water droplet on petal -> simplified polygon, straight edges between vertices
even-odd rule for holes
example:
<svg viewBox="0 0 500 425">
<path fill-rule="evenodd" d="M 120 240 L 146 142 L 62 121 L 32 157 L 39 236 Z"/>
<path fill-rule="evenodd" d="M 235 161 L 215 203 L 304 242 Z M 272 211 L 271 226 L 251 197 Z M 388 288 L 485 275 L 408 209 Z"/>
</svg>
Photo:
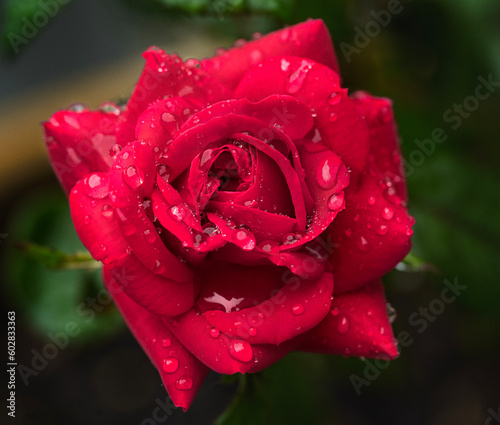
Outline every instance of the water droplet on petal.
<svg viewBox="0 0 500 425">
<path fill-rule="evenodd" d="M 330 122 L 335 122 L 337 120 L 338 116 L 338 114 L 334 112 L 330 114 L 329 119 Z"/>
<path fill-rule="evenodd" d="M 139 187 L 139 186 L 143 184 L 144 180 L 141 174 L 137 168 L 135 166 L 131 165 L 126 168 L 123 172 L 123 177 L 125 182 L 130 188 L 135 189 Z"/>
<path fill-rule="evenodd" d="M 168 211 L 169 215 L 175 220 L 177 221 L 181 221 L 186 217 L 187 213 L 185 208 L 181 205 L 178 206 L 174 205 Z"/>
<path fill-rule="evenodd" d="M 387 234 L 390 228 L 390 226 L 386 224 L 381 224 L 377 226 L 375 230 L 377 234 L 382 235 L 383 235 Z"/>
<path fill-rule="evenodd" d="M 215 328 L 211 328 L 209 332 L 211 337 L 216 338 L 218 338 L 220 334 L 220 331 L 219 330 Z"/>
<path fill-rule="evenodd" d="M 187 377 L 180 377 L 175 383 L 175 387 L 179 390 L 190 390 L 192 387 L 193 383 L 191 378 Z"/>
<path fill-rule="evenodd" d="M 334 194 L 329 198 L 327 206 L 330 210 L 335 211 L 339 210 L 343 206 L 344 202 L 344 194 L 345 193 L 341 192 L 337 194 Z"/>
<path fill-rule="evenodd" d="M 353 221 L 356 222 L 359 220 L 360 216 L 360 214 L 358 213 L 353 217 Z"/>
<path fill-rule="evenodd" d="M 168 358 L 164 359 L 163 364 L 163 370 L 168 373 L 173 373 L 178 370 L 179 364 L 178 359 L 171 357 L 172 358 Z"/>
<path fill-rule="evenodd" d="M 371 195 L 368 199 L 368 204 L 372 206 L 376 203 L 376 198 L 372 196 Z"/>
<path fill-rule="evenodd" d="M 350 324 L 348 319 L 346 316 L 342 316 L 339 320 L 337 326 L 337 331 L 342 334 L 348 333 L 346 332 L 348 331 Z"/>
<path fill-rule="evenodd" d="M 247 341 L 236 339 L 232 339 L 228 346 L 229 354 L 236 360 L 243 362 L 251 362 L 253 355 L 253 351 L 251 345 Z"/>
<path fill-rule="evenodd" d="M 290 62 L 283 58 L 280 63 L 281 69 L 284 73 L 285 72 L 289 69 L 290 63 Z"/>
<path fill-rule="evenodd" d="M 88 176 L 84 179 L 85 189 L 85 193 L 90 197 L 96 199 L 102 199 L 108 196 L 108 179 L 99 175 L 98 173 L 93 173 Z"/>
<path fill-rule="evenodd" d="M 283 238 L 283 244 L 286 245 L 290 245 L 296 243 L 299 239 L 298 235 L 293 233 L 287 233 Z"/>
<path fill-rule="evenodd" d="M 352 229 L 350 228 L 346 228 L 344 231 L 345 235 L 348 237 L 350 237 L 352 234 Z"/>
<path fill-rule="evenodd" d="M 89 224 L 91 222 L 92 218 L 88 215 L 86 215 L 83 220 L 85 224 Z"/>
<path fill-rule="evenodd" d="M 340 313 L 338 308 L 335 307 L 331 309 L 330 314 L 335 317 L 336 316 Z"/>
<path fill-rule="evenodd" d="M 172 343 L 170 338 L 165 338 L 161 340 L 161 345 L 166 348 L 171 346 L 171 342 Z"/>
<path fill-rule="evenodd" d="M 256 64 L 262 62 L 264 56 L 262 52 L 262 51 L 255 49 L 250 54 L 250 59 L 252 64 Z"/>
<path fill-rule="evenodd" d="M 333 106 L 339 103 L 342 97 L 341 92 L 335 92 L 331 93 L 328 99 L 328 103 Z"/>
<path fill-rule="evenodd" d="M 299 68 L 296 70 L 288 77 L 285 88 L 286 92 L 290 94 L 294 94 L 298 92 L 302 87 L 307 77 L 309 71 L 312 67 L 309 61 L 303 60 Z"/>
<path fill-rule="evenodd" d="M 109 218 L 113 216 L 113 208 L 109 205 L 104 205 L 102 208 L 101 212 L 102 214 L 105 218 Z"/>
<path fill-rule="evenodd" d="M 120 115 L 121 111 L 120 109 L 115 103 L 111 102 L 105 102 L 99 106 L 99 110 L 102 112 L 115 115 L 117 116 Z"/>
<path fill-rule="evenodd" d="M 250 327 L 248 331 L 249 335 L 252 336 L 256 336 L 257 334 L 257 329 L 254 327 Z"/>
<path fill-rule="evenodd" d="M 359 250 L 364 252 L 368 250 L 368 241 L 362 236 L 356 241 L 356 245 Z"/>
<path fill-rule="evenodd" d="M 324 189 L 328 190 L 333 188 L 337 182 L 338 163 L 332 158 L 327 158 L 319 164 L 316 174 L 316 179 L 319 186 Z"/>
<path fill-rule="evenodd" d="M 118 144 L 113 144 L 109 149 L 109 155 L 113 158 L 115 158 L 118 153 L 122 150 L 122 146 Z"/>
<path fill-rule="evenodd" d="M 294 304 L 290 309 L 291 313 L 294 315 L 300 315 L 304 313 L 304 306 L 301 304 Z"/>
<path fill-rule="evenodd" d="M 238 230 L 234 233 L 232 237 L 233 243 L 242 249 L 246 251 L 250 251 L 254 249 L 256 245 L 256 240 L 254 235 L 248 230 L 243 228 Z"/>
<path fill-rule="evenodd" d="M 156 232 L 149 230 L 151 229 L 146 229 L 143 234 L 147 242 L 152 244 L 153 243 L 156 241 Z"/>
<path fill-rule="evenodd" d="M 67 108 L 68 111 L 77 112 L 83 112 L 89 110 L 89 109 L 86 104 L 80 103 L 74 103 Z"/>
<path fill-rule="evenodd" d="M 385 220 L 389 221 L 393 218 L 394 214 L 394 210 L 392 208 L 388 207 L 384 207 L 381 213 L 382 218 Z"/>
<path fill-rule="evenodd" d="M 258 246 L 263 251 L 268 254 L 276 254 L 280 252 L 279 248 L 279 244 L 274 241 L 268 240 L 260 243 Z"/>
</svg>

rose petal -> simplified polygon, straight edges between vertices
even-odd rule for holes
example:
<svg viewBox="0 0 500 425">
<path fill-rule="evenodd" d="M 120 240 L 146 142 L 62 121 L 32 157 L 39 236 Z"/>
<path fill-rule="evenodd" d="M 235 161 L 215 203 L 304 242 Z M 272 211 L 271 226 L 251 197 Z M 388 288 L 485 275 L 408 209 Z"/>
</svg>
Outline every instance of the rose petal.
<svg viewBox="0 0 500 425">
<path fill-rule="evenodd" d="M 307 334 L 307 339 L 300 345 L 300 350 L 305 351 L 350 356 L 390 359 L 396 358 L 398 354 L 392 329 L 387 313 L 386 302 L 382 283 L 377 280 L 357 290 L 333 297 L 330 312 L 322 322 Z"/>
<path fill-rule="evenodd" d="M 341 87 L 338 75 L 329 68 L 316 62 L 296 57 L 274 57 L 263 62 L 257 67 L 252 68 L 242 79 L 235 92 L 237 98 L 247 98 L 253 101 L 258 101 L 274 94 L 290 94 L 302 101 L 315 113 L 315 123 L 324 136 L 324 143 L 339 156 L 342 160 L 352 171 L 351 180 L 355 182 L 365 166 L 369 145 L 369 133 L 366 125 L 361 115 L 352 101 Z"/>
<path fill-rule="evenodd" d="M 370 131 L 370 153 L 371 159 L 383 176 L 392 182 L 394 187 L 394 194 L 406 202 L 407 198 L 406 181 L 404 173 L 401 151 L 399 146 L 397 130 L 392 109 L 392 103 L 389 99 L 374 97 L 365 92 L 357 92 L 353 94 L 352 98 L 357 108 L 364 117 Z"/>
<path fill-rule="evenodd" d="M 56 113 L 47 121 L 43 123 L 45 139 L 51 163 L 64 189 L 68 194 L 76 182 L 92 172 L 104 172 L 109 170 L 113 160 L 114 146 L 119 150 L 121 146 L 116 145 L 115 126 L 118 118 L 117 114 L 110 112 L 85 110 L 80 112 L 70 111 L 60 111 Z"/>
<path fill-rule="evenodd" d="M 77 183 L 71 191 L 69 198 L 72 219 L 76 230 L 81 241 L 95 259 L 106 264 L 113 263 L 125 255 L 129 245 L 123 236 L 119 225 L 115 218 L 115 214 L 111 201 L 108 197 L 108 175 L 104 173 L 93 173 Z"/>
<path fill-rule="evenodd" d="M 221 55 L 201 61 L 201 66 L 203 70 L 217 78 L 229 88 L 234 89 L 247 71 L 253 66 L 268 58 L 278 55 L 292 55 L 311 59 L 323 64 L 338 72 L 338 66 L 332 42 L 327 28 L 322 20 L 310 20 L 269 34 L 259 39 L 247 43 L 239 48 L 233 48 Z"/>
<path fill-rule="evenodd" d="M 329 228 L 328 233 L 336 247 L 332 255 L 332 260 L 335 268 L 334 272 L 335 280 L 335 293 L 341 293 L 351 291 L 364 285 L 380 277 L 395 267 L 410 251 L 413 219 L 402 204 L 393 204 L 393 198 L 386 196 L 387 190 L 386 183 L 381 174 L 371 168 L 363 174 L 357 192 L 348 194 L 346 201 L 347 209 L 341 212 Z"/>
<path fill-rule="evenodd" d="M 138 304 L 152 313 L 157 314 L 171 316 L 175 316 L 182 313 L 191 308 L 194 302 L 195 292 L 193 280 L 189 280 L 178 282 L 154 273 L 147 269 L 137 257 L 132 253 L 121 258 L 111 266 L 105 266 L 105 269 L 116 279 L 118 284 L 127 295 Z"/>
<path fill-rule="evenodd" d="M 107 288 L 124 318 L 128 326 L 158 371 L 168 393 L 174 404 L 178 407 L 182 407 L 184 411 L 188 409 L 206 377 L 208 375 L 209 369 L 195 358 L 190 352 L 183 347 L 162 322 L 161 316 L 155 315 L 144 309 L 129 298 L 121 289 L 108 269 L 104 269 L 104 280 Z"/>
<path fill-rule="evenodd" d="M 197 68 L 188 67 L 175 55 L 167 55 L 163 50 L 153 47 L 142 54 L 146 61 L 144 69 L 118 123 L 117 132 L 117 137 L 120 143 L 124 145 L 134 140 L 136 124 L 141 113 L 147 109 L 153 102 L 166 96 L 177 96 L 205 104 L 209 104 L 233 97 L 231 92 L 223 85 Z"/>
<path fill-rule="evenodd" d="M 321 322 L 330 309 L 333 286 L 333 275 L 325 272 L 317 281 L 305 281 L 296 277 L 290 277 L 285 285 L 272 297 L 260 304 L 229 313 L 218 310 L 205 311 L 205 315 L 208 321 L 216 328 L 229 336 L 244 339 L 253 344 L 273 344 L 278 345 L 295 337 L 311 329 Z"/>
</svg>

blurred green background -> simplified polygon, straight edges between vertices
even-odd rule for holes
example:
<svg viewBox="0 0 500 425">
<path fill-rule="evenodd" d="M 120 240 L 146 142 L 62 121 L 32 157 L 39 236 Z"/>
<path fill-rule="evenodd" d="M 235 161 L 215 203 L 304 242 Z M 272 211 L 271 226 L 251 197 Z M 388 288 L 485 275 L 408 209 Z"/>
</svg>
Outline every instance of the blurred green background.
<svg viewBox="0 0 500 425">
<path fill-rule="evenodd" d="M 92 106 L 129 95 L 141 66 L 140 52 L 153 43 L 187 58 L 191 55 L 210 56 L 216 47 L 229 47 L 236 40 L 311 18 L 322 18 L 330 28 L 346 86 L 351 92 L 361 89 L 393 100 L 408 174 L 411 213 L 416 218 L 413 253 L 434 267 L 434 271 L 393 271 L 385 278 L 388 300 L 398 310 L 394 335 L 409 334 L 400 358 L 389 364 L 300 353 L 291 355 L 246 383 L 248 388 L 226 423 L 243 424 L 434 424 L 467 425 L 500 423 L 500 307 L 500 172 L 500 4 L 499 0 L 357 1 L 284 0 L 72 0 L 4 0 L 1 27 L 3 54 L 0 64 L 0 119 L 2 126 L 0 141 L 0 231 L 2 312 L 17 311 L 17 361 L 33 369 L 17 379 L 17 424 L 150 424 L 153 410 L 166 402 L 166 394 L 155 371 L 122 322 L 102 288 L 97 270 L 53 271 L 20 253 L 15 246 L 21 241 L 31 241 L 74 253 L 82 248 L 72 226 L 66 201 L 44 155 L 39 122 L 72 102 L 83 101 Z M 187 414 L 176 411 L 159 424 L 209 424 L 223 412 L 238 389 L 234 382 L 224 383 L 213 373 Z M 74 323 L 78 332 L 50 360 L 34 369 L 30 362 L 69 323 Z M 439 303 L 446 279 L 466 287 L 453 303 Z M 425 327 L 415 320 L 427 306 L 432 308 Z M 352 382 L 353 373 L 366 381 L 357 393 Z M 432 139 L 441 128 L 440 142 Z"/>
</svg>

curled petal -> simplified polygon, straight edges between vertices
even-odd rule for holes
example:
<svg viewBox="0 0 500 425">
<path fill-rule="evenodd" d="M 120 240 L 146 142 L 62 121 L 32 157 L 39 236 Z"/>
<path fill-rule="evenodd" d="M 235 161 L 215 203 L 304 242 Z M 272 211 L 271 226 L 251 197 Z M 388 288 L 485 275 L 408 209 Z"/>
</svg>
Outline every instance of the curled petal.
<svg viewBox="0 0 500 425">
<path fill-rule="evenodd" d="M 148 311 L 137 304 L 124 293 L 108 269 L 104 269 L 104 280 L 107 288 L 124 318 L 128 326 L 158 371 L 169 395 L 175 405 L 186 411 L 189 407 L 209 372 L 208 368 L 195 358 L 173 335 L 164 324 L 161 317 Z"/>
<path fill-rule="evenodd" d="M 357 290 L 334 297 L 330 311 L 322 322 L 308 333 L 306 339 L 300 346 L 300 350 L 312 352 L 349 356 L 390 359 L 396 358 L 398 354 L 392 329 L 387 312 L 386 301 L 382 283 L 377 280 Z"/>
<path fill-rule="evenodd" d="M 256 64 L 268 58 L 279 55 L 292 55 L 312 59 L 325 65 L 338 72 L 338 64 L 328 30 L 322 20 L 310 20 L 269 34 L 257 40 L 249 42 L 238 48 L 233 48 L 221 55 L 201 61 L 202 69 L 214 76 L 233 90 L 247 71 Z"/>
<path fill-rule="evenodd" d="M 117 143 L 115 135 L 115 127 L 118 117 L 115 113 L 100 111 L 94 111 L 84 110 L 79 112 L 66 110 L 57 112 L 47 121 L 43 123 L 45 139 L 52 166 L 67 194 L 78 180 L 82 179 L 88 174 L 94 172 L 104 172 L 108 171 L 113 161 L 113 155 L 122 148 Z"/>
<path fill-rule="evenodd" d="M 341 87 L 338 75 L 329 68 L 317 62 L 296 57 L 274 57 L 263 62 L 257 67 L 250 69 L 240 82 L 235 92 L 236 97 L 248 98 L 253 101 L 258 101 L 274 94 L 285 94 L 292 95 L 307 105 L 315 117 L 316 127 L 323 133 L 323 143 L 333 150 L 352 171 L 351 180 L 356 181 L 365 167 L 369 145 L 369 133 L 366 125 L 361 115 L 352 101 Z"/>
<path fill-rule="evenodd" d="M 179 282 L 164 277 L 154 273 L 147 269 L 137 257 L 131 253 L 121 258 L 111 266 L 105 266 L 106 271 L 116 280 L 116 282 L 127 295 L 138 304 L 152 313 L 161 315 L 174 316 L 181 314 L 193 306 L 195 294 L 193 279 Z"/>
<path fill-rule="evenodd" d="M 321 322 L 330 309 L 331 297 L 333 286 L 333 277 L 331 273 L 325 273 L 315 281 L 306 281 L 294 276 L 274 295 L 262 303 L 252 307 L 228 313 L 218 310 L 205 311 L 205 316 L 212 326 L 229 336 L 245 339 L 252 344 L 273 344 L 278 345 L 295 337 L 311 329 Z"/>
</svg>

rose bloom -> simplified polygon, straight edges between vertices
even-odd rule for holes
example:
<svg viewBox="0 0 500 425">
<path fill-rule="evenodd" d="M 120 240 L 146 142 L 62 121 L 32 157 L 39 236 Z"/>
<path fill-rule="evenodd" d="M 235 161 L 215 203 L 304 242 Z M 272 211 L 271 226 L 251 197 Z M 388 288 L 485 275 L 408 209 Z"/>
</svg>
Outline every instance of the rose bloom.
<svg viewBox="0 0 500 425">
<path fill-rule="evenodd" d="M 187 410 L 210 369 L 223 374 L 260 372 L 293 350 L 349 356 L 392 359 L 398 356 L 380 277 L 389 271 L 410 251 L 413 218 L 408 215 L 406 187 L 391 102 L 359 91 L 350 96 L 342 86 L 335 53 L 327 30 L 322 20 L 311 20 L 236 46 L 210 59 L 185 61 L 154 47 L 144 52 L 145 67 L 124 109 L 108 102 L 93 112 L 80 105 L 56 113 L 44 124 L 45 138 L 52 165 L 69 197 L 72 218 L 79 237 L 95 259 L 102 262 L 105 283 L 129 327 L 158 370 L 172 401 Z"/>
</svg>

